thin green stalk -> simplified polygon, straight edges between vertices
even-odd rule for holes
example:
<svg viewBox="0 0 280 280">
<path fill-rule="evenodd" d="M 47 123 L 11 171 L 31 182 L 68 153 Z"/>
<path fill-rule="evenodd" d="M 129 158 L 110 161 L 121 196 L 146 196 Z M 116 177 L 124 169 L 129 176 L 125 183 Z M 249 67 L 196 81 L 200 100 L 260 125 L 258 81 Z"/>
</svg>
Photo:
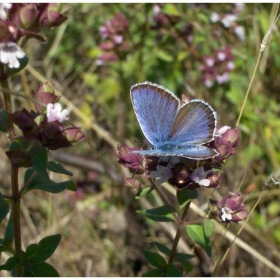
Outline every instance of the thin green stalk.
<svg viewBox="0 0 280 280">
<path fill-rule="evenodd" d="M 181 234 L 181 228 L 184 227 L 185 219 L 189 209 L 191 202 L 190 200 L 186 205 L 180 221 L 179 221 L 177 230 L 173 243 L 171 251 L 168 262 L 168 264 L 171 264 L 173 262 L 176 252 L 179 240 L 180 240 Z"/>
</svg>

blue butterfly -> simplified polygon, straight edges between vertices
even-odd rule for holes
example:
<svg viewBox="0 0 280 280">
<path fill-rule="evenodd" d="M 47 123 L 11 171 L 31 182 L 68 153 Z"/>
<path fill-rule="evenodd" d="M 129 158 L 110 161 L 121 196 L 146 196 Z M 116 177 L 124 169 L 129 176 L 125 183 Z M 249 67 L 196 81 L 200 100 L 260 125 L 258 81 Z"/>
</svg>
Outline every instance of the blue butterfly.
<svg viewBox="0 0 280 280">
<path fill-rule="evenodd" d="M 180 100 L 173 93 L 161 86 L 148 82 L 144 82 L 132 86 L 130 94 L 135 113 L 141 128 L 148 141 L 152 144 L 153 148 L 148 150 L 133 151 L 135 153 L 150 156 L 176 156 L 199 160 L 213 158 L 219 153 L 215 150 L 202 145 L 210 142 L 213 138 L 215 133 L 217 120 L 215 112 L 210 105 L 203 101 L 195 99 L 185 104 L 181 105 Z"/>
</svg>

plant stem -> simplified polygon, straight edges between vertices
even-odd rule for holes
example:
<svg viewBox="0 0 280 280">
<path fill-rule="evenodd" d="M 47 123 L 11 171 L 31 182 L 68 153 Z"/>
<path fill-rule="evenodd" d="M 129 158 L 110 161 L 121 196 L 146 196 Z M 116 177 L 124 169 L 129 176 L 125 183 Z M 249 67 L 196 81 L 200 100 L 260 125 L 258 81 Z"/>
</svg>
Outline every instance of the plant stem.
<svg viewBox="0 0 280 280">
<path fill-rule="evenodd" d="M 20 200 L 18 180 L 18 168 L 16 168 L 11 165 L 11 181 L 12 193 L 11 197 L 12 201 L 12 209 L 13 227 L 14 235 L 15 253 L 16 258 L 21 250 L 21 239 L 20 216 Z M 10 115 L 12 112 L 12 106 L 11 97 L 9 93 L 9 87 L 8 82 L 6 76 L 4 72 L 4 66 L 0 62 L 0 82 L 3 89 L 3 94 L 5 107 L 7 115 L 8 127 L 8 137 L 11 142 L 15 136 L 15 132 L 13 123 Z M 15 276 L 19 277 L 21 273 L 21 268 L 19 267 L 15 269 Z"/>
<path fill-rule="evenodd" d="M 180 221 L 178 224 L 178 226 L 175 238 L 174 239 L 173 245 L 171 251 L 168 262 L 168 264 L 170 264 L 172 263 L 176 253 L 178 243 L 180 239 L 181 235 L 181 229 L 184 225 L 185 219 L 188 212 L 190 206 L 191 200 L 186 204 L 186 205 Z"/>
<path fill-rule="evenodd" d="M 153 186 L 153 187 L 157 192 L 159 195 L 161 199 L 164 203 L 169 209 L 171 213 L 177 222 L 178 223 L 180 223 L 180 221 L 176 213 L 173 208 L 172 208 L 170 203 L 158 187 L 154 181 L 150 178 L 149 179 L 149 180 Z"/>
</svg>

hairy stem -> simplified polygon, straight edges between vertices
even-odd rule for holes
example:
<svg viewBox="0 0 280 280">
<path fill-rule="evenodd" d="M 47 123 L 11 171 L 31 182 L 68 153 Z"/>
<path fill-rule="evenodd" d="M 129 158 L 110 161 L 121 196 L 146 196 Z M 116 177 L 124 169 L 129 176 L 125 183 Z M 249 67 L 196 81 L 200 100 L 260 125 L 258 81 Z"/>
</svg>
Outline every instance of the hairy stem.
<svg viewBox="0 0 280 280">
<path fill-rule="evenodd" d="M 191 200 L 186 204 L 186 205 L 180 221 L 178 224 L 177 232 L 176 233 L 173 243 L 171 251 L 168 262 L 168 264 L 171 264 L 173 262 L 176 252 L 177 248 L 181 235 L 181 229 L 184 225 L 186 216 L 188 212 L 190 206 Z"/>
</svg>

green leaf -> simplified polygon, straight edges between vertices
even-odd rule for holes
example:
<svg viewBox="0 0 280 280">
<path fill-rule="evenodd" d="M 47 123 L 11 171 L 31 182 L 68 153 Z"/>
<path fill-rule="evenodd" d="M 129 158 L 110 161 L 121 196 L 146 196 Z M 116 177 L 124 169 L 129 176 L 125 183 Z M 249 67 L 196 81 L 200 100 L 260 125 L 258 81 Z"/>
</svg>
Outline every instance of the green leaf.
<svg viewBox="0 0 280 280">
<path fill-rule="evenodd" d="M 168 256 L 171 254 L 171 250 L 166 246 L 160 243 L 156 242 L 154 243 L 156 247 L 157 247 L 159 251 Z"/>
<path fill-rule="evenodd" d="M 165 62 L 171 62 L 173 61 L 173 57 L 168 53 L 167 52 L 160 49 L 158 49 L 158 51 L 156 53 L 156 57 L 164 61 Z"/>
<path fill-rule="evenodd" d="M 135 198 L 138 199 L 139 199 L 145 196 L 151 192 L 154 188 L 153 188 L 149 186 L 147 187 L 146 187 L 139 189 L 140 190 L 136 193 Z"/>
<path fill-rule="evenodd" d="M 25 277 L 59 277 L 59 275 L 55 268 L 51 265 L 47 263 L 44 262 L 36 263 L 29 261 L 25 263 L 24 263 L 22 275 L 20 276 Z"/>
<path fill-rule="evenodd" d="M 168 4 L 168 3 L 164 5 L 162 9 L 162 12 L 165 14 L 167 14 L 175 16 L 179 16 L 179 12 L 177 8 L 174 4 Z"/>
<path fill-rule="evenodd" d="M 180 264 L 182 265 L 182 266 L 185 272 L 188 273 L 192 271 L 193 269 L 193 265 L 189 262 L 185 262 Z"/>
<path fill-rule="evenodd" d="M 171 222 L 175 221 L 175 219 L 171 213 L 170 209 L 165 205 L 162 206 L 157 208 L 146 210 L 137 210 L 136 212 L 144 215 L 151 219 L 151 220 L 163 222 Z"/>
<path fill-rule="evenodd" d="M 42 262 L 46 260 L 53 254 L 57 247 L 61 239 L 61 235 L 60 234 L 56 234 L 56 235 L 49 236 L 44 238 L 38 244 L 32 244 L 27 248 L 26 252 L 28 255 L 28 259 L 34 263 Z"/>
<path fill-rule="evenodd" d="M 23 56 L 25 57 L 18 59 L 19 63 L 20 63 L 20 67 L 18 68 L 10 68 L 7 66 L 5 67 L 5 71 L 8 77 L 10 77 L 10 76 L 15 74 L 19 72 L 27 66 L 29 59 L 27 56 Z"/>
<path fill-rule="evenodd" d="M 47 149 L 38 141 L 33 141 L 31 148 L 29 151 L 29 155 L 31 159 L 33 167 L 46 181 L 50 180 L 47 171 L 47 157 L 48 159 L 47 153 Z"/>
<path fill-rule="evenodd" d="M 195 255 L 188 254 L 182 253 L 176 253 L 174 259 L 174 261 L 182 263 L 187 262 L 187 260 L 188 260 L 195 257 Z"/>
<path fill-rule="evenodd" d="M 204 232 L 206 237 L 210 237 L 214 231 L 215 227 L 215 223 L 209 219 L 205 219 L 204 222 L 203 226 L 204 228 Z"/>
<path fill-rule="evenodd" d="M 34 189 L 38 189 L 46 191 L 52 193 L 58 193 L 66 189 L 73 190 L 75 191 L 76 189 L 75 183 L 71 180 L 57 183 L 52 181 L 53 180 L 47 180 L 38 174 L 36 174 L 36 175 L 25 190 L 24 193 L 25 194 L 29 191 Z M 25 173 L 24 182 L 26 183 L 33 174 L 34 170 L 33 168 L 28 168 Z"/>
<path fill-rule="evenodd" d="M 0 131 L 6 133 L 8 132 L 8 125 L 7 114 L 5 110 L 1 111 L 0 112 Z"/>
<path fill-rule="evenodd" d="M 197 197 L 197 191 L 195 190 L 190 190 L 187 188 L 185 188 L 181 190 L 177 190 L 177 194 L 176 192 L 178 202 L 181 208 L 185 206 L 190 200 L 198 198 Z"/>
<path fill-rule="evenodd" d="M 14 268 L 19 266 L 23 263 L 15 257 L 12 257 L 8 259 L 6 263 L 0 266 L 0 270 L 6 270 L 10 271 Z"/>
<path fill-rule="evenodd" d="M 172 264 L 168 264 L 165 269 L 163 275 L 163 277 L 180 277 L 182 276 L 180 271 L 176 266 Z"/>
<path fill-rule="evenodd" d="M 8 213 L 9 211 L 9 205 L 5 200 L 1 193 L 0 194 L 0 223 L 1 223 Z"/>
<path fill-rule="evenodd" d="M 143 253 L 145 257 L 149 263 L 151 265 L 157 268 L 162 268 L 166 265 L 166 261 L 165 260 L 162 256 L 155 252 L 145 251 Z"/>
<path fill-rule="evenodd" d="M 204 249 L 209 257 L 211 257 L 211 245 L 208 237 L 205 235 L 203 226 L 198 224 L 194 224 L 196 225 L 188 225 L 186 228 L 187 233 L 192 240 L 202 247 L 202 249 Z"/>
<path fill-rule="evenodd" d="M 143 274 L 142 277 L 161 277 L 163 276 L 163 272 L 161 270 L 157 269 L 152 269 L 154 270 L 151 270 Z"/>
<path fill-rule="evenodd" d="M 49 161 L 47 164 L 47 169 L 53 172 L 58 173 L 64 174 L 66 175 L 73 176 L 73 173 L 72 173 L 64 168 L 61 164 L 55 161 Z"/>
</svg>

